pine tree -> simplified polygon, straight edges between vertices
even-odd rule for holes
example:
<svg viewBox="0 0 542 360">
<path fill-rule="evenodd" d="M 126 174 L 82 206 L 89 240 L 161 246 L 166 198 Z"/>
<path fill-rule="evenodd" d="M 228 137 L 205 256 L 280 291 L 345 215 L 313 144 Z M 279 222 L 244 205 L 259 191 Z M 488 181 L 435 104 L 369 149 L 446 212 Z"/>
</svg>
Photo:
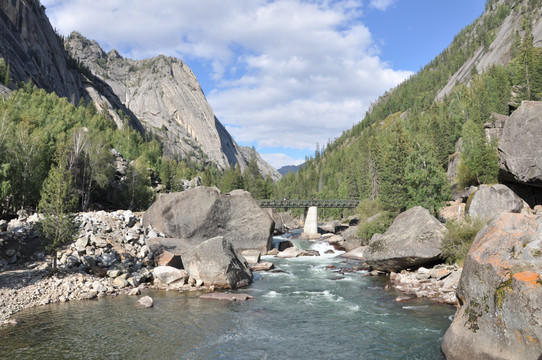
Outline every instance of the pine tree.
<svg viewBox="0 0 542 360">
<path fill-rule="evenodd" d="M 72 211 L 77 207 L 77 197 L 72 186 L 72 177 L 63 155 L 57 157 L 58 164 L 52 167 L 47 178 L 44 183 L 39 204 L 39 209 L 43 216 L 39 224 L 39 228 L 44 238 L 46 249 L 52 253 L 53 259 L 52 270 L 56 272 L 57 266 L 57 258 L 56 253 L 59 246 L 64 243 L 73 240 L 78 230 L 78 224 Z"/>
<path fill-rule="evenodd" d="M 392 129 L 386 132 L 380 139 L 382 147 L 382 152 L 378 161 L 380 166 L 379 177 L 379 198 L 386 210 L 393 211 L 401 211 L 406 207 L 407 193 L 406 182 L 404 178 L 405 160 L 409 154 L 408 144 L 406 140 L 406 134 L 404 130 L 398 123 L 392 125 Z"/>
<path fill-rule="evenodd" d="M 406 160 L 406 165 L 404 175 L 407 185 L 408 196 L 407 207 L 422 206 L 434 214 L 443 206 L 445 201 L 449 200 L 450 195 L 450 189 L 447 176 L 437 160 L 434 149 L 431 147 L 430 143 L 419 138 L 413 146 L 414 150 Z"/>
<path fill-rule="evenodd" d="M 465 187 L 470 185 L 487 184 L 496 183 L 498 175 L 498 157 L 496 149 L 494 145 L 487 142 L 482 124 L 478 124 L 471 120 L 464 124 L 462 133 L 463 143 L 463 149 L 460 157 L 460 161 L 457 172 L 459 186 Z"/>
</svg>

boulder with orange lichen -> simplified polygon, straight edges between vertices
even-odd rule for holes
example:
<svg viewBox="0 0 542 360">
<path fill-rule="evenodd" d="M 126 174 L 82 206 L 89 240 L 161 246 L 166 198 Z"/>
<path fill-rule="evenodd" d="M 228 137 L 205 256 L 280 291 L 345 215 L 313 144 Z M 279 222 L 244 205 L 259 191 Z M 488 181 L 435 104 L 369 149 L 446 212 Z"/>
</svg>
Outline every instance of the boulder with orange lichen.
<svg viewBox="0 0 542 360">
<path fill-rule="evenodd" d="M 442 349 L 448 360 L 459 359 L 538 359 L 542 351 L 542 216 L 507 213 L 500 216 L 485 227 L 477 236 L 467 256 L 457 291 L 457 295 L 460 305 L 454 319 L 443 340 Z"/>
</svg>

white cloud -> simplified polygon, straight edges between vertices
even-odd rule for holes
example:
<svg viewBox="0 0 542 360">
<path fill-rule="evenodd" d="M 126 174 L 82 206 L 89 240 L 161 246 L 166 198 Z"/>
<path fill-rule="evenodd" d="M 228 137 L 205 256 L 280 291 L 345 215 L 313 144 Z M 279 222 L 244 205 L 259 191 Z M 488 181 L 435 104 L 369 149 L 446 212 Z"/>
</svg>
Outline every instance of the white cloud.
<svg viewBox="0 0 542 360">
<path fill-rule="evenodd" d="M 410 72 L 393 70 L 380 59 L 369 29 L 360 22 L 362 0 L 237 0 L 233 2 L 220 0 L 131 0 L 42 0 L 54 26 L 65 35 L 76 29 L 88 38 L 95 39 L 106 49 L 115 48 L 128 57 L 138 58 L 155 56 L 161 53 L 207 63 L 210 74 L 196 74 L 208 77 L 215 85 L 213 89 L 205 89 L 209 101 L 217 116 L 240 143 L 256 143 L 258 148 L 283 146 L 298 149 L 313 148 L 317 142 L 323 144 L 336 137 L 362 119 L 371 102 L 409 76 Z M 383 10 L 390 6 L 394 0 L 371 0 L 369 5 Z"/>
<path fill-rule="evenodd" d="M 278 169 L 286 165 L 299 165 L 301 164 L 306 160 L 302 159 L 296 159 L 290 156 L 283 153 L 261 153 L 262 158 L 272 166 Z"/>
<path fill-rule="evenodd" d="M 395 3 L 396 0 L 371 0 L 370 2 L 370 6 L 380 10 L 384 11 L 390 6 Z"/>
</svg>

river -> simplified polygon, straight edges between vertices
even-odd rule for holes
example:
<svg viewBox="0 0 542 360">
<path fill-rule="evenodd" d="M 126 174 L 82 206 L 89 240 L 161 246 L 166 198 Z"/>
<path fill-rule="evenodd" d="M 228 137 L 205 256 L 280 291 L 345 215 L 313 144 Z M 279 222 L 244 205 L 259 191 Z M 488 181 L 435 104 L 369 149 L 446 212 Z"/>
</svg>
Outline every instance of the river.
<svg viewBox="0 0 542 360">
<path fill-rule="evenodd" d="M 341 268 L 350 268 L 357 263 L 332 255 L 291 259 L 263 258 L 274 263 L 276 272 L 257 273 L 253 285 L 240 291 L 255 296 L 254 300 L 238 303 L 198 300 L 198 292 L 182 293 L 174 291 L 145 291 L 155 300 L 154 308 L 146 309 L 137 306 L 137 297 L 122 296 L 95 300 L 63 303 L 34 308 L 15 315 L 20 325 L 0 329 L 0 359 L 251 359 L 443 359 L 440 350 L 441 339 L 450 323 L 454 308 L 422 300 L 400 303 L 393 301 L 399 294 L 392 290 L 383 290 L 387 282 L 386 277 L 369 277 L 363 272 L 336 272 Z M 298 246 L 326 250 L 328 244 L 315 242 L 301 242 Z"/>
</svg>

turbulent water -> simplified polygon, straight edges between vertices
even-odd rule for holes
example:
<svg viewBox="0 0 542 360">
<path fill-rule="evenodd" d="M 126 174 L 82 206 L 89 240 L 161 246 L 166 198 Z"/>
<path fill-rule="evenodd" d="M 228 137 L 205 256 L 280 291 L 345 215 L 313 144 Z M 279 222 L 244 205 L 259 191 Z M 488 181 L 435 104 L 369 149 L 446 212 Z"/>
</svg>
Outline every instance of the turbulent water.
<svg viewBox="0 0 542 360">
<path fill-rule="evenodd" d="M 14 359 L 280 359 L 441 359 L 440 342 L 455 309 L 421 300 L 406 303 L 393 302 L 398 293 L 384 290 L 385 279 L 364 276 L 363 272 L 348 272 L 342 275 L 325 267 L 348 268 L 356 264 L 332 255 L 289 259 L 269 258 L 279 272 L 257 274 L 253 285 L 241 291 L 254 296 L 255 300 L 238 303 L 199 300 L 196 293 L 183 294 L 176 292 L 147 292 L 155 300 L 155 306 L 149 310 L 137 307 L 137 298 L 125 296 L 52 305 L 33 309 L 18 314 L 19 325 L 0 330 L 0 358 Z M 301 242 L 298 247 L 326 249 L 328 244 Z"/>
</svg>

